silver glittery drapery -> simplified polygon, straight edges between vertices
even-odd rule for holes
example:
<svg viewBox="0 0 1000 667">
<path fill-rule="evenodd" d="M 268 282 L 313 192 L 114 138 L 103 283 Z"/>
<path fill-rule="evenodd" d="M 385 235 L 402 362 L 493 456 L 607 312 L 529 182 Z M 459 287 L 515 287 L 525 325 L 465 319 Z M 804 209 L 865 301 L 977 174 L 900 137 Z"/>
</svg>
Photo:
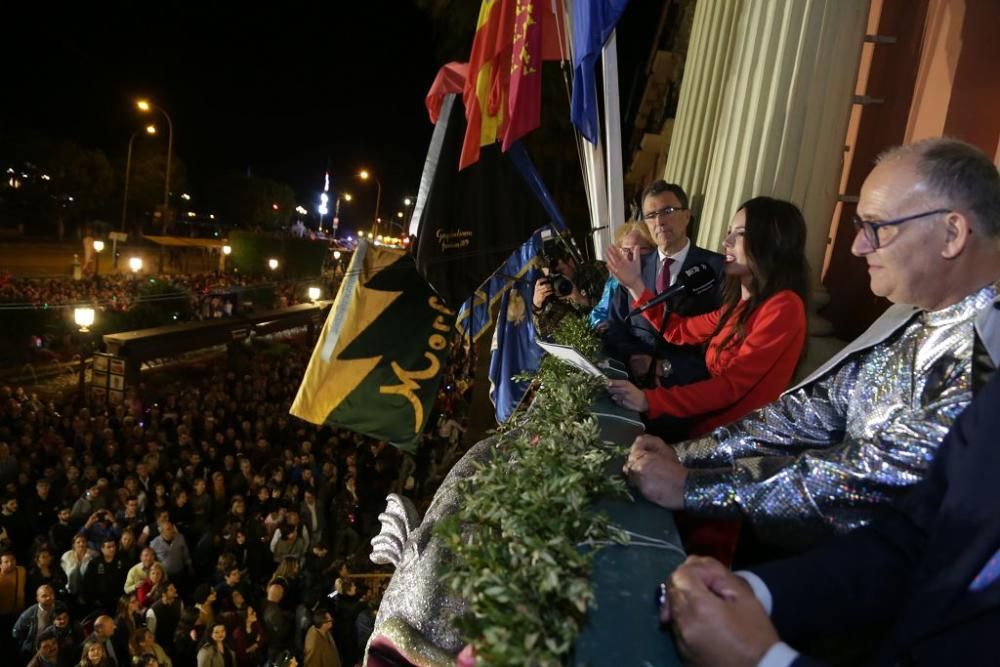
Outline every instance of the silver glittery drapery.
<svg viewBox="0 0 1000 667">
<path fill-rule="evenodd" d="M 744 516 L 763 540 L 789 548 L 804 548 L 824 538 L 862 526 L 871 519 L 875 506 L 891 500 L 920 479 L 953 421 L 971 402 L 971 363 L 976 315 L 995 300 L 998 290 L 991 285 L 943 310 L 918 313 L 881 344 L 854 354 L 827 375 L 731 425 L 717 429 L 709 436 L 677 445 L 678 458 L 690 470 L 684 492 L 685 508 L 704 516 L 729 517 Z"/>
</svg>

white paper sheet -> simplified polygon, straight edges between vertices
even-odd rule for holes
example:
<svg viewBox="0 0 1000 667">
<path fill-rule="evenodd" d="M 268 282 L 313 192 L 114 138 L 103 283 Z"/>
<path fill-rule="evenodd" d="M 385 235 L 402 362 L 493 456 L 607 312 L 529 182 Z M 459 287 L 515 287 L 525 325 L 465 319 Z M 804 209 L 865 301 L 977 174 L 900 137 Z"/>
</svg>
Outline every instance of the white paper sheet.
<svg viewBox="0 0 1000 667">
<path fill-rule="evenodd" d="M 596 377 L 606 378 L 605 374 L 587 359 L 579 352 L 571 347 L 539 341 L 537 342 L 545 351 L 577 369 Z"/>
</svg>

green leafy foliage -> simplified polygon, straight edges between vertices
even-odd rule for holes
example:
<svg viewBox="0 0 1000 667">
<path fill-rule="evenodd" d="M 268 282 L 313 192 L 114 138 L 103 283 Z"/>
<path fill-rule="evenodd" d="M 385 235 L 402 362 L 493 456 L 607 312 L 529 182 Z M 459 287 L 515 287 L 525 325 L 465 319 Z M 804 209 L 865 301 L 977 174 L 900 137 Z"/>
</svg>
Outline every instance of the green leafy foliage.
<svg viewBox="0 0 1000 667">
<path fill-rule="evenodd" d="M 533 405 L 519 417 L 517 424 L 501 431 L 497 447 L 505 454 L 491 459 L 459 487 L 466 500 L 461 510 L 435 528 L 455 557 L 444 579 L 468 604 L 468 612 L 455 620 L 464 637 L 474 645 L 478 659 L 488 665 L 562 665 L 572 648 L 593 597 L 590 574 L 595 542 L 613 540 L 624 543 L 626 538 L 602 515 L 591 510 L 593 500 L 602 495 L 626 495 L 623 480 L 608 477 L 605 466 L 617 452 L 601 443 L 599 424 L 588 411 L 594 396 L 604 383 L 548 357 L 535 380 L 540 384 Z M 572 345 L 593 360 L 600 345 L 584 318 L 566 317 L 554 336 L 558 343 Z"/>
<path fill-rule="evenodd" d="M 233 230 L 229 236 L 229 242 L 232 248 L 231 263 L 240 273 L 248 275 L 265 275 L 275 279 L 313 278 L 321 275 L 323 263 L 329 251 L 327 242 L 278 237 L 265 233 L 240 230 Z M 279 259 L 279 268 L 275 271 L 269 270 L 267 261 L 271 258 Z"/>
<path fill-rule="evenodd" d="M 220 216 L 231 224 L 246 228 L 279 229 L 289 225 L 296 203 L 295 194 L 289 185 L 272 180 L 252 175 L 230 173 L 216 180 L 212 185 L 212 199 Z"/>
</svg>

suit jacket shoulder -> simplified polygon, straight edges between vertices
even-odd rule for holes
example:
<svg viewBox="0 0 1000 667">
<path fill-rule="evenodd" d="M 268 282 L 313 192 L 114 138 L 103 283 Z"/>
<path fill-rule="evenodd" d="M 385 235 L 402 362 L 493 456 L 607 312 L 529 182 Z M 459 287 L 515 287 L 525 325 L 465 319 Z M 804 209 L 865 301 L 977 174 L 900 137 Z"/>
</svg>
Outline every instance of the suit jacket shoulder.
<svg viewBox="0 0 1000 667">
<path fill-rule="evenodd" d="M 686 268 L 697 262 L 704 262 L 709 264 L 717 273 L 721 274 L 724 264 L 724 256 L 720 253 L 705 249 L 692 243 L 685 261 L 683 267 Z"/>
<path fill-rule="evenodd" d="M 995 376 L 954 424 L 938 451 L 927 477 L 877 521 L 840 538 L 821 549 L 787 560 L 749 568 L 764 580 L 773 597 L 772 619 L 783 636 L 790 641 L 819 629 L 840 628 L 845 638 L 852 628 L 891 622 L 879 664 L 891 664 L 919 647 L 917 664 L 982 664 L 974 656 L 993 654 L 997 624 L 1000 619 L 1000 582 L 973 592 L 969 585 L 1000 546 L 1000 526 L 995 519 L 1000 493 L 995 481 L 1000 473 L 1000 453 L 994 436 L 1000 429 L 1000 376 Z"/>
</svg>

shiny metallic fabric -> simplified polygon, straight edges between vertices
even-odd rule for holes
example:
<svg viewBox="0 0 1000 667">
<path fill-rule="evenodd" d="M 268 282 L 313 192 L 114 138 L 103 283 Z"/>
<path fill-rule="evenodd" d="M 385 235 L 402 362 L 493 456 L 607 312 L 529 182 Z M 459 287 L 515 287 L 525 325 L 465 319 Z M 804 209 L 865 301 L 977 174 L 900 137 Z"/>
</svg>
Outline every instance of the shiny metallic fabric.
<svg viewBox="0 0 1000 667">
<path fill-rule="evenodd" d="M 972 400 L 971 374 L 976 316 L 997 298 L 996 286 L 988 286 L 950 307 L 934 312 L 918 311 L 883 342 L 853 354 L 823 377 L 787 394 L 770 405 L 703 438 L 682 443 L 675 448 L 682 463 L 690 469 L 684 492 L 685 508 L 704 516 L 746 518 L 761 539 L 784 548 L 805 548 L 833 535 L 844 533 L 869 522 L 877 505 L 890 501 L 921 479 L 951 424 Z"/>
<path fill-rule="evenodd" d="M 371 648 L 380 644 L 390 646 L 394 652 L 410 663 L 422 667 L 454 665 L 455 657 L 464 645 L 460 633 L 452 624 L 452 619 L 465 610 L 465 602 L 453 594 L 440 578 L 451 555 L 432 530 L 437 522 L 453 514 L 463 503 L 457 488 L 458 481 L 474 475 L 477 465 L 484 463 L 495 454 L 496 438 L 489 438 L 474 445 L 454 466 L 443 481 L 422 521 L 409 511 L 409 503 L 389 500 L 387 510 L 381 518 L 384 530 L 372 541 L 380 562 L 395 562 L 396 570 L 385 592 L 377 614 L 366 661 L 372 664 Z"/>
<path fill-rule="evenodd" d="M 411 500 L 391 492 L 386 499 L 387 505 L 386 510 L 378 515 L 381 526 L 380 533 L 371 540 L 373 551 L 370 557 L 371 561 L 378 564 L 390 564 L 395 568 L 399 567 L 403 559 L 403 550 L 410 535 L 420 523 L 420 517 Z"/>
</svg>

